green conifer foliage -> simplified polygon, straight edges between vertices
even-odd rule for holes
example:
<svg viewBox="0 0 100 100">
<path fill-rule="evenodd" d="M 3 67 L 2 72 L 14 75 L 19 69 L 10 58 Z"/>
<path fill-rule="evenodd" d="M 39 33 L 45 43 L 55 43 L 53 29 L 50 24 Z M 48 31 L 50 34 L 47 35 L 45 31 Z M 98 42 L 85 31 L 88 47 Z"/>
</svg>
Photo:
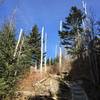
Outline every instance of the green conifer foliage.
<svg viewBox="0 0 100 100">
<path fill-rule="evenodd" d="M 73 55 L 77 55 L 78 54 L 83 50 L 82 37 L 83 30 L 82 25 L 82 19 L 86 18 L 85 17 L 82 11 L 76 7 L 71 7 L 71 9 L 68 17 L 66 17 L 64 22 L 63 23 L 63 28 L 62 32 L 59 32 L 59 37 L 60 35 L 62 45 L 64 45 L 68 52 L 69 53 Z"/>
<path fill-rule="evenodd" d="M 28 42 L 31 54 L 32 54 L 31 57 L 31 58 L 33 62 L 33 65 L 36 61 L 38 66 L 40 64 L 41 50 L 41 36 L 39 32 L 39 30 L 37 26 L 38 25 L 34 25 L 34 28 L 33 26 L 32 31 L 29 36 L 29 42 Z"/>
</svg>

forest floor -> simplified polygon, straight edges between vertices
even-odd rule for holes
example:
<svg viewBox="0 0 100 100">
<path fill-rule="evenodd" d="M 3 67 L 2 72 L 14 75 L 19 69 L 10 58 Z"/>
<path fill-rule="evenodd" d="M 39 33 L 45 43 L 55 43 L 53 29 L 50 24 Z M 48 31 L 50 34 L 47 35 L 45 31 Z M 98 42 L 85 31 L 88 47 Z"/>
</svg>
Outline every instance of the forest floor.
<svg viewBox="0 0 100 100">
<path fill-rule="evenodd" d="M 27 100 L 24 98 L 31 96 L 40 95 L 42 94 L 38 92 L 42 91 L 40 89 L 41 86 L 39 86 L 39 81 L 41 84 L 43 80 L 44 82 L 48 77 L 47 73 L 40 73 L 40 70 L 35 71 L 33 68 L 33 71 L 28 72 L 24 77 L 21 81 L 20 79 L 20 83 L 19 81 L 18 86 L 17 96 L 20 96 L 15 100 Z M 46 85 L 44 88 L 45 90 Z M 46 84 L 48 83 L 47 81 Z M 38 86 L 35 86 L 36 85 Z M 47 93 L 46 94 L 47 96 Z"/>
<path fill-rule="evenodd" d="M 17 96 L 15 97 L 18 97 L 14 100 L 55 100 L 57 92 L 58 92 L 59 88 L 60 81 L 59 80 L 60 75 L 54 74 L 50 74 L 43 72 L 45 73 L 40 73 L 40 70 L 35 71 L 34 69 L 33 71 L 29 71 L 31 72 L 26 75 L 25 76 L 22 80 L 21 79 L 19 83 L 18 84 L 18 88 L 19 86 L 17 93 L 16 91 Z M 45 98 L 45 99 L 36 99 L 38 97 L 40 98 L 40 96 L 42 96 L 41 98 L 46 97 Z M 35 99 L 30 99 L 28 98 L 31 97 L 35 97 Z M 47 99 L 48 98 L 50 99 Z"/>
<path fill-rule="evenodd" d="M 33 67 L 32 70 L 30 67 L 30 72 L 26 72 L 24 78 L 21 79 L 18 83 L 18 91 L 16 93 L 17 97 L 16 95 L 17 98 L 13 100 L 55 100 L 54 98 L 56 98 L 56 95 L 59 90 L 60 80 L 59 82 L 59 77 L 61 77 L 63 76 L 59 74 L 58 68 L 54 66 L 55 67 L 46 67 L 48 68 L 47 71 L 48 72 L 43 72 L 41 73 L 39 69 L 37 70 L 36 71 Z M 28 99 L 28 97 L 38 97 L 36 96 L 40 97 L 38 96 L 44 96 L 49 98 L 50 95 L 50 99 Z M 66 70 L 67 70 L 67 71 L 71 69 L 68 67 Z M 69 64 L 68 62 L 66 65 L 69 66 Z M 65 67 L 63 70 L 65 71 Z M 52 96 L 52 99 L 51 98 Z"/>
</svg>

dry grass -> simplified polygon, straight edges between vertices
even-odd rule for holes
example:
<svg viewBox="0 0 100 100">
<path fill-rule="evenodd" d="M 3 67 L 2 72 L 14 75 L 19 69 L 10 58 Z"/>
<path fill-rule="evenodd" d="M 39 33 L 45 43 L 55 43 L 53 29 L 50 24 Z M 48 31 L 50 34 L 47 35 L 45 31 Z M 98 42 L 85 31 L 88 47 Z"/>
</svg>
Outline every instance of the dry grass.
<svg viewBox="0 0 100 100">
<path fill-rule="evenodd" d="M 35 90 L 36 86 L 35 89 L 33 86 L 40 81 L 44 79 L 50 75 L 52 75 L 52 76 L 60 74 L 60 72 L 63 72 L 68 71 L 66 72 L 70 71 L 71 68 L 70 63 L 70 62 L 65 60 L 65 62 L 63 59 L 63 64 L 61 69 L 59 71 L 59 64 L 58 64 L 47 66 L 47 71 L 45 72 L 43 67 L 43 71 L 41 74 L 39 69 L 37 70 L 35 70 L 35 69 L 31 67 L 30 70 L 30 72 L 26 72 L 23 78 L 24 79 L 21 79 L 18 83 L 18 88 L 19 86 L 18 91 L 20 91 L 29 92 L 30 94 L 30 92 L 34 94 L 32 95 L 35 95 Z M 47 82 L 46 84 L 48 84 Z M 54 84 L 53 82 L 52 84 Z M 46 86 L 45 88 L 47 88 Z M 40 88 L 39 89 L 40 91 Z"/>
</svg>

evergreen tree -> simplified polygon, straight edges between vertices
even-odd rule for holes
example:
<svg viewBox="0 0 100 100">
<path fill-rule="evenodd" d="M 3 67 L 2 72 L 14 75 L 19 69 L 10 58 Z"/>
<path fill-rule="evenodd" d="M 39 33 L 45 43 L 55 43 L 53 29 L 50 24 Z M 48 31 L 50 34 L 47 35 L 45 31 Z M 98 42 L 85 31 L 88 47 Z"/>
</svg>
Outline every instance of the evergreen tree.
<svg viewBox="0 0 100 100">
<path fill-rule="evenodd" d="M 15 47 L 15 37 L 14 33 L 15 33 L 13 26 L 12 27 L 11 23 L 7 22 L 9 23 L 4 24 L 4 26 L 1 31 L 0 34 L 0 97 L 5 97 L 11 95 L 13 95 L 14 91 L 15 84 L 16 78 L 15 76 L 14 78 L 15 69 L 14 71 L 15 67 L 14 65 L 15 61 L 13 58 L 14 51 Z M 4 100 L 6 100 L 5 98 Z"/>
<path fill-rule="evenodd" d="M 38 25 L 34 25 L 34 28 L 33 26 L 32 31 L 29 36 L 29 40 L 28 44 L 29 44 L 30 51 L 32 54 L 31 58 L 33 62 L 34 65 L 36 61 L 38 66 L 40 64 L 41 50 L 41 36 L 39 32 L 39 30 L 37 26 Z"/>
<path fill-rule="evenodd" d="M 24 41 L 20 41 L 20 46 L 19 44 L 18 49 L 16 57 L 14 57 L 14 54 L 16 45 L 17 41 L 16 43 L 15 31 L 13 26 L 14 25 L 9 22 L 7 23 L 5 23 L 0 33 L 0 96 L 3 100 L 7 100 L 5 99 L 9 98 L 9 100 L 11 100 L 14 95 L 14 94 L 16 90 L 16 84 L 18 80 L 23 73 L 27 68 L 28 70 L 31 62 L 29 58 L 30 58 L 29 56 L 31 55 L 29 51 L 28 42 L 26 38 L 22 37 L 23 38 L 25 39 L 25 43 Z M 22 47 L 22 50 L 19 49 Z M 24 42 L 23 44 L 21 43 Z M 20 56 L 19 54 L 20 52 Z"/>
<path fill-rule="evenodd" d="M 84 46 L 82 40 L 83 29 L 82 26 L 82 21 L 85 17 L 82 11 L 76 7 L 71 7 L 71 9 L 68 17 L 66 17 L 64 22 L 63 23 L 63 28 L 62 32 L 59 32 L 59 37 L 60 35 L 62 45 L 64 45 L 68 52 L 69 53 L 73 55 L 79 55 L 81 51 L 82 52 L 84 50 Z"/>
</svg>

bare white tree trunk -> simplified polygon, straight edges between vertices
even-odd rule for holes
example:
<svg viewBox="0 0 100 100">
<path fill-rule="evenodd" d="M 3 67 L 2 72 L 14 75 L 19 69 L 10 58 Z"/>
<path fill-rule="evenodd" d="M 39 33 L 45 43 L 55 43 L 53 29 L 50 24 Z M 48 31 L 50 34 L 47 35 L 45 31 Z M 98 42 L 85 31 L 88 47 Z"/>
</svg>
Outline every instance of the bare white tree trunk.
<svg viewBox="0 0 100 100">
<path fill-rule="evenodd" d="M 58 51 L 58 46 L 56 44 L 55 51 L 55 59 L 57 57 Z"/>
<path fill-rule="evenodd" d="M 59 51 L 59 71 L 61 71 L 62 63 L 62 51 L 61 46 L 60 44 Z M 60 22 L 60 30 L 62 33 L 62 19 Z"/>
<path fill-rule="evenodd" d="M 38 68 L 37 67 L 37 60 L 35 63 L 35 70 L 36 72 Z"/>
<path fill-rule="evenodd" d="M 15 57 L 18 49 L 19 43 L 20 43 L 23 31 L 21 28 L 20 32 L 17 44 L 15 49 L 14 56 Z"/>
<path fill-rule="evenodd" d="M 40 68 L 40 72 L 44 71 L 43 70 L 43 41 L 44 31 L 44 27 L 42 27 L 42 31 L 41 38 L 41 61 Z"/>
<path fill-rule="evenodd" d="M 60 46 L 59 48 L 59 71 L 61 71 L 62 63 L 62 50 Z"/>
<path fill-rule="evenodd" d="M 84 9 L 85 14 L 87 15 L 87 6 L 86 2 L 85 2 L 82 0 L 82 4 Z"/>
<path fill-rule="evenodd" d="M 44 63 L 45 67 L 45 73 L 47 70 L 47 64 L 46 66 L 47 58 L 47 34 L 45 32 L 45 57 L 44 61 L 45 59 Z"/>
<path fill-rule="evenodd" d="M 62 31 L 62 19 L 60 22 L 60 31 Z"/>
<path fill-rule="evenodd" d="M 22 50 L 22 49 L 24 42 L 24 37 L 23 37 L 21 42 L 19 51 L 18 56 L 19 58 Z"/>
</svg>

